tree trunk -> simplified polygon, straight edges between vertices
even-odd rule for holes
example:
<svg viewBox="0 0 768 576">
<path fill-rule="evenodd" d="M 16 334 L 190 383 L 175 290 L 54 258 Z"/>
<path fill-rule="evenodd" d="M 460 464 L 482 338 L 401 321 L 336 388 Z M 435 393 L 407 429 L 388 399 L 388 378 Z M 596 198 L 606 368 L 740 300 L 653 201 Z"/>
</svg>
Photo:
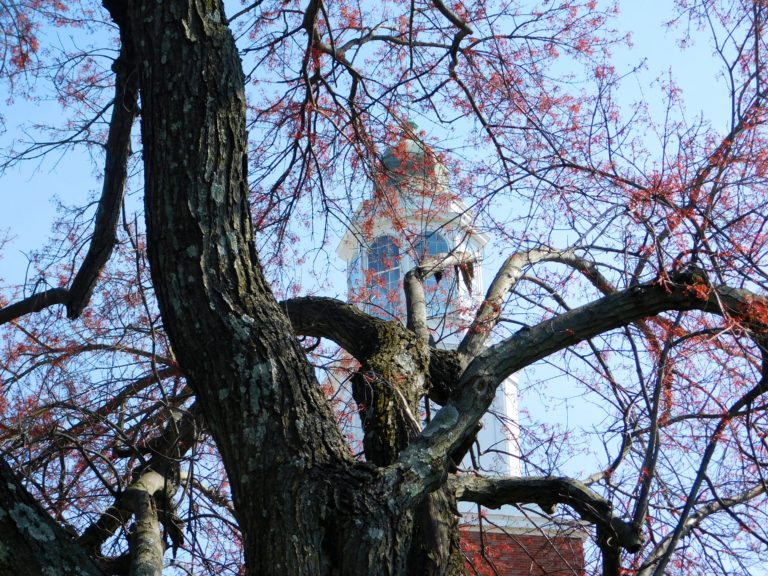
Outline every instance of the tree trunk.
<svg viewBox="0 0 768 576">
<path fill-rule="evenodd" d="M 382 323 L 376 335 L 373 352 L 360 359 L 363 363 L 361 370 L 352 377 L 353 396 L 358 406 L 364 435 L 364 448 L 366 460 L 380 466 L 388 466 L 396 463 L 400 453 L 421 430 L 419 419 L 419 403 L 427 390 L 427 377 L 429 370 L 429 349 L 426 341 L 392 323 Z M 464 573 L 458 542 L 459 538 L 455 498 L 447 491 L 442 489 L 427 495 L 415 509 L 412 542 L 407 562 L 407 573 L 427 576 Z"/>
<path fill-rule="evenodd" d="M 380 469 L 352 461 L 333 417 L 287 319 L 266 285 L 253 243 L 248 199 L 244 84 L 240 63 L 220 2 L 171 0 L 164 2 L 133 2 L 125 19 L 113 6 L 112 15 L 133 42 L 139 73 L 149 259 L 165 328 L 218 446 L 230 480 L 237 519 L 242 530 L 245 560 L 250 574 L 405 574 L 413 531 L 413 508 L 422 499 L 418 494 L 394 495 L 406 472 L 396 468 Z"/>
</svg>

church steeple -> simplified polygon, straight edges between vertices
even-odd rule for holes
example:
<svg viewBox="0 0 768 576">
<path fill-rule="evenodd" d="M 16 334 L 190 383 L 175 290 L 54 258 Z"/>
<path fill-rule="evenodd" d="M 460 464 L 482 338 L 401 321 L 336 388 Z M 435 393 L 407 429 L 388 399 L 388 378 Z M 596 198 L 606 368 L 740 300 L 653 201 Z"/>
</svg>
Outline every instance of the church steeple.
<svg viewBox="0 0 768 576">
<path fill-rule="evenodd" d="M 437 153 L 422 140 L 415 124 L 407 123 L 397 141 L 384 151 L 379 169 L 375 171 L 370 197 L 358 207 L 337 250 L 338 255 L 346 262 L 349 299 L 370 313 L 406 324 L 404 274 L 428 258 L 443 256 L 456 258 L 444 270 L 439 282 L 433 277 L 424 282 L 431 345 L 449 350 L 459 344 L 483 295 L 482 263 L 489 239 L 475 228 L 473 215 L 461 199 L 461 191 L 449 187 L 448 172 Z M 477 505 L 460 502 L 462 546 L 469 557 L 478 558 L 477 550 L 486 545 L 502 550 L 516 549 L 517 557 L 526 559 L 533 549 L 544 574 L 550 566 L 561 566 L 549 558 L 566 558 L 576 566 L 583 566 L 582 532 L 565 537 L 532 511 L 506 506 L 498 510 L 479 512 Z M 521 476 L 518 418 L 517 379 L 513 374 L 499 386 L 489 411 L 484 417 L 471 453 L 459 466 L 466 471 L 477 469 L 483 476 Z M 496 564 L 501 574 L 527 575 L 532 565 L 501 560 Z M 472 265 L 473 273 L 465 277 L 452 266 L 457 261 Z"/>
<path fill-rule="evenodd" d="M 398 142 L 387 148 L 382 158 L 382 167 L 375 177 L 371 197 L 359 207 L 337 250 L 338 255 L 347 262 L 348 298 L 370 313 L 386 319 L 395 319 L 405 323 L 406 316 L 403 287 L 404 274 L 428 257 L 454 256 L 471 266 L 472 272 L 462 274 L 453 266 L 448 266 L 438 278 L 432 277 L 425 283 L 428 323 L 432 339 L 436 346 L 449 349 L 458 345 L 483 293 L 482 262 L 488 238 L 475 228 L 471 211 L 449 187 L 448 172 L 433 149 L 418 137 L 416 124 L 407 123 Z M 519 475 L 519 465 L 517 443 L 517 394 L 514 377 L 501 386 L 492 408 L 496 415 L 488 415 L 478 440 L 482 450 L 488 451 L 480 460 L 481 467 L 505 475 Z"/>
<path fill-rule="evenodd" d="M 404 274 L 428 257 L 441 256 L 457 256 L 469 262 L 481 262 L 487 237 L 474 229 L 470 210 L 448 186 L 448 173 L 438 154 L 418 137 L 416 125 L 411 122 L 405 126 L 398 141 L 387 148 L 374 178 L 372 194 L 357 210 L 337 252 L 347 263 L 349 300 L 362 304 L 368 311 L 383 318 L 404 320 L 405 312 L 402 285 Z M 471 307 L 471 301 L 481 296 L 482 280 L 480 273 L 472 275 L 471 282 L 458 282 L 453 269 L 448 267 L 440 277 L 440 281 L 430 279 L 425 287 L 430 325 L 435 340 L 449 347 L 458 343 L 458 331 L 467 319 L 463 311 Z"/>
</svg>

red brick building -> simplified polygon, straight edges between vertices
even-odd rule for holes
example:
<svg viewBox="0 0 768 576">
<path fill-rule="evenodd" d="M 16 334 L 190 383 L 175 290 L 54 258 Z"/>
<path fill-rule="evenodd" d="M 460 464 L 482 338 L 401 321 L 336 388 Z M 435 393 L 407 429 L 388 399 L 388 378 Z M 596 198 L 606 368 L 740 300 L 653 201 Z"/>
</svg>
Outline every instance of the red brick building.
<svg viewBox="0 0 768 576">
<path fill-rule="evenodd" d="M 585 532 L 577 527 L 572 529 L 557 527 L 537 517 L 520 515 L 514 513 L 510 516 L 491 512 L 482 523 L 478 523 L 476 515 L 465 514 L 461 532 L 461 546 L 467 560 L 467 574 L 480 576 L 585 576 L 584 548 Z"/>
</svg>

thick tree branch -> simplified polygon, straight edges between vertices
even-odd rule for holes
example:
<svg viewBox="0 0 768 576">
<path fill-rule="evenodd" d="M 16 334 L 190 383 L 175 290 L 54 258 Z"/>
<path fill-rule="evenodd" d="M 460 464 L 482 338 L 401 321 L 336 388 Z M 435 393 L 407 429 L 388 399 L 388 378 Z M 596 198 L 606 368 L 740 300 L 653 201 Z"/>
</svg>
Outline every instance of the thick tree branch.
<svg viewBox="0 0 768 576">
<path fill-rule="evenodd" d="M 0 309 L 0 325 L 27 314 L 40 311 L 52 305 L 63 304 L 67 306 L 67 314 L 70 319 L 78 318 L 88 303 L 99 276 L 109 258 L 116 243 L 116 228 L 126 184 L 128 161 L 131 151 L 131 131 L 137 112 L 137 80 L 134 59 L 124 44 L 120 54 L 113 67 L 116 74 L 115 91 L 106 149 L 105 166 L 101 197 L 98 204 L 93 232 L 88 251 L 69 289 L 57 288 L 40 293 Z"/>
<path fill-rule="evenodd" d="M 100 274 L 107 262 L 117 241 L 116 230 L 127 181 L 128 161 L 131 151 L 131 134 L 134 120 L 138 112 L 137 98 L 138 78 L 135 69 L 135 59 L 128 45 L 123 42 L 120 55 L 112 67 L 115 72 L 115 95 L 106 148 L 104 176 L 101 196 L 96 213 L 93 233 L 88 251 L 82 264 L 69 289 L 70 293 L 67 305 L 67 314 L 70 319 L 77 318 L 87 305 Z"/>
<path fill-rule="evenodd" d="M 476 503 L 489 508 L 498 508 L 507 504 L 535 504 L 551 515 L 557 505 L 564 504 L 574 509 L 584 521 L 594 524 L 612 538 L 612 545 L 621 547 L 633 553 L 639 551 L 643 543 L 642 534 L 627 522 L 613 515 L 613 509 L 611 503 L 579 481 L 565 477 L 491 478 L 453 476 L 449 481 L 450 486 L 454 489 L 458 500 Z"/>
<path fill-rule="evenodd" d="M 396 322 L 386 321 L 367 314 L 354 306 L 336 299 L 321 297 L 305 297 L 282 301 L 280 305 L 288 316 L 295 332 L 300 335 L 328 339 L 339 345 L 362 364 L 379 351 L 382 343 L 394 334 L 399 339 L 408 339 L 408 331 Z M 445 403 L 453 391 L 463 368 L 457 352 L 431 348 L 429 358 L 429 373 L 428 392 L 431 400 L 441 405 Z"/>
<path fill-rule="evenodd" d="M 530 328 L 524 328 L 508 339 L 487 349 L 476 359 L 476 370 L 483 372 L 490 370 L 503 379 L 528 364 L 573 344 L 639 320 L 672 310 L 684 311 L 699 310 L 721 315 L 726 314 L 739 320 L 744 327 L 763 332 L 766 328 L 761 316 L 768 307 L 768 299 L 743 290 L 722 286 L 702 291 L 700 285 L 679 284 L 657 281 L 610 294 L 589 304 L 571 310 Z"/>
<path fill-rule="evenodd" d="M 568 478 L 505 478 L 493 479 L 474 477 L 453 477 L 449 483 L 455 488 L 457 499 L 476 503 L 491 508 L 498 508 L 506 504 L 537 504 L 545 513 L 552 514 L 558 504 L 564 504 L 574 509 L 583 520 L 596 526 L 597 542 L 603 555 L 603 576 L 620 576 L 620 557 L 622 548 L 634 554 L 640 550 L 644 542 L 641 530 L 629 522 L 614 516 L 612 504 L 581 482 Z"/>
<path fill-rule="evenodd" d="M 431 277 L 439 275 L 443 270 L 464 264 L 465 260 L 454 254 L 448 255 L 437 255 L 426 258 L 420 265 L 415 267 L 404 276 L 404 289 L 406 301 L 407 328 L 413 331 L 421 342 L 428 343 L 430 334 L 427 322 L 427 313 L 426 298 L 424 288 L 424 282 Z"/>
<path fill-rule="evenodd" d="M 158 503 L 163 513 L 161 517 L 174 547 L 180 546 L 183 539 L 180 523 L 172 509 L 172 496 L 178 487 L 181 473 L 180 467 L 181 461 L 197 439 L 201 428 L 199 410 L 194 406 L 182 414 L 179 410 L 173 410 L 160 436 L 152 442 L 153 456 L 133 472 L 134 481 L 109 509 L 104 512 L 99 519 L 87 528 L 77 542 L 97 556 L 103 543 L 134 515 L 145 514 L 150 512 L 142 495 L 136 497 L 136 493 L 145 493 L 153 499 L 152 507 L 157 508 Z"/>
<path fill-rule="evenodd" d="M 27 314 L 40 311 L 53 305 L 60 304 L 66 304 L 69 299 L 69 290 L 62 288 L 54 288 L 31 296 L 0 309 L 0 324 L 7 323 Z"/>
<path fill-rule="evenodd" d="M 573 250 L 558 250 L 547 248 L 538 248 L 514 254 L 506 260 L 491 283 L 485 297 L 472 323 L 458 348 L 460 353 L 467 356 L 469 360 L 475 358 L 485 347 L 492 331 L 500 319 L 504 300 L 517 284 L 528 267 L 540 262 L 558 262 L 572 267 L 583 274 L 605 295 L 614 292 L 612 285 L 597 270 L 593 263 L 577 256 Z"/>
<path fill-rule="evenodd" d="M 404 278 L 404 288 L 406 304 L 407 318 L 406 327 L 415 333 L 417 338 L 426 345 L 429 341 L 429 328 L 427 322 L 427 313 L 426 300 L 424 288 L 424 282 L 425 278 L 421 270 L 417 267 L 407 273 Z"/>
<path fill-rule="evenodd" d="M 164 548 L 158 516 L 158 511 L 153 494 L 163 492 L 166 484 L 165 478 L 155 472 L 149 472 L 127 490 L 122 499 L 122 505 L 131 510 L 135 518 L 135 526 L 130 539 L 130 553 L 131 559 L 130 576 L 162 576 Z"/>
<path fill-rule="evenodd" d="M 767 300 L 743 290 L 721 287 L 703 293 L 698 286 L 672 284 L 668 282 L 653 282 L 610 294 L 598 300 L 519 331 L 508 339 L 483 351 L 467 368 L 455 394 L 414 442 L 401 454 L 400 465 L 408 477 L 401 494 L 408 500 L 441 484 L 450 464 L 446 455 L 452 453 L 471 433 L 492 402 L 497 387 L 506 377 L 538 360 L 574 344 L 640 319 L 671 310 L 701 310 L 719 314 L 726 313 L 739 319 L 746 328 L 765 332 L 762 315 L 768 307 Z"/>
<path fill-rule="evenodd" d="M 283 301 L 279 304 L 289 318 L 294 331 L 300 335 L 329 339 L 336 343 L 359 361 L 362 362 L 375 351 L 379 335 L 390 323 L 367 314 L 354 306 L 336 299 L 323 297 L 302 297 Z"/>
</svg>

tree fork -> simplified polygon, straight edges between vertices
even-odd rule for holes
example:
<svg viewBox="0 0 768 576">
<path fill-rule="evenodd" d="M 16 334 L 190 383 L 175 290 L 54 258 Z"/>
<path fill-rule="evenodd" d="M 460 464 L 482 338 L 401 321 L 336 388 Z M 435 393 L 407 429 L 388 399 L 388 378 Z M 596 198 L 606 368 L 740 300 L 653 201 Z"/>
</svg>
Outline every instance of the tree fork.
<svg viewBox="0 0 768 576">
<path fill-rule="evenodd" d="M 220 2 L 170 0 L 162 3 L 137 1 L 128 5 L 129 16 L 114 14 L 124 38 L 130 39 L 136 56 L 142 105 L 142 137 L 144 150 L 148 251 L 152 275 L 165 327 L 181 368 L 187 377 L 218 446 L 231 483 L 236 516 L 241 528 L 247 568 L 251 573 L 296 574 L 400 574 L 405 572 L 413 528 L 413 509 L 424 497 L 416 494 L 406 506 L 391 508 L 393 485 L 403 482 L 403 473 L 396 467 L 385 474 L 354 464 L 289 323 L 266 284 L 254 247 L 248 199 L 244 80 L 236 48 Z M 344 515 L 351 506 L 354 515 Z"/>
</svg>

